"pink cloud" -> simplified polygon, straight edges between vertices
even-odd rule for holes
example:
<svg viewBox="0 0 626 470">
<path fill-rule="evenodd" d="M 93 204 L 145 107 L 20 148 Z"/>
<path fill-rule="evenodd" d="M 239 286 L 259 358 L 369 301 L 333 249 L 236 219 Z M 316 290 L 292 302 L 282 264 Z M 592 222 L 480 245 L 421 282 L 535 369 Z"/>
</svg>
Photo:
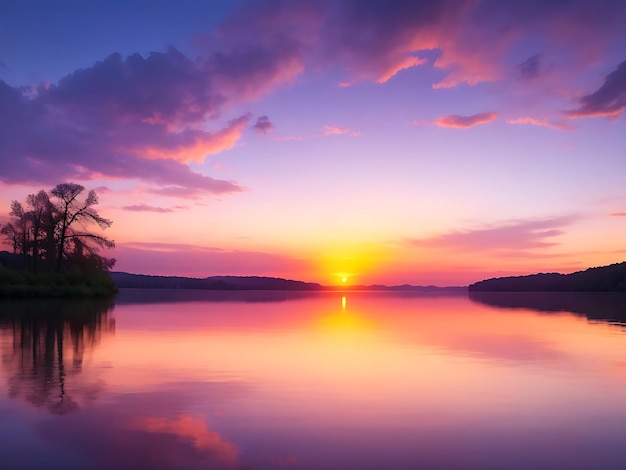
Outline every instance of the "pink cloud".
<svg viewBox="0 0 626 470">
<path fill-rule="evenodd" d="M 557 122 L 546 119 L 538 119 L 530 117 L 525 117 L 523 118 L 509 119 L 505 121 L 509 124 L 520 125 L 529 125 L 546 127 L 558 130 L 570 130 L 574 129 L 574 127 L 564 122 Z"/>
<path fill-rule="evenodd" d="M 142 158 L 153 159 L 167 159 L 187 163 L 193 162 L 202 163 L 208 155 L 214 155 L 234 147 L 248 125 L 249 117 L 245 115 L 229 122 L 227 127 L 214 133 L 203 131 L 193 131 L 185 133 L 178 133 L 181 139 L 171 138 L 167 146 L 162 145 L 155 147 L 151 146 L 149 142 L 140 142 L 134 145 L 136 154 Z"/>
<path fill-rule="evenodd" d="M 399 72 L 406 69 L 420 65 L 424 64 L 428 61 L 423 58 L 414 57 L 410 56 L 398 61 L 391 66 L 387 70 L 383 70 L 376 80 L 375 79 L 376 83 L 385 83 Z"/>
<path fill-rule="evenodd" d="M 554 238 L 564 234 L 563 228 L 568 226 L 579 220 L 579 216 L 572 215 L 542 219 L 522 220 L 474 229 L 449 232 L 422 239 L 411 239 L 407 242 L 411 245 L 445 249 L 452 249 L 473 252 L 497 252 L 499 256 L 516 257 L 532 255 L 528 250 L 545 249 L 556 245 Z"/>
<path fill-rule="evenodd" d="M 615 212 L 610 214 L 611 216 L 622 217 L 626 217 L 626 212 Z"/>
<path fill-rule="evenodd" d="M 153 206 L 145 204 L 138 204 L 134 205 L 130 205 L 121 207 L 121 209 L 126 211 L 145 212 L 167 213 L 171 213 L 176 209 L 186 209 L 186 206 L 174 206 L 169 208 L 165 208 Z"/>
<path fill-rule="evenodd" d="M 492 112 L 488 113 L 481 113 L 468 116 L 454 115 L 449 115 L 443 116 L 435 120 L 434 124 L 440 127 L 463 129 L 469 128 L 477 125 L 489 123 L 497 119 L 498 113 Z"/>
<path fill-rule="evenodd" d="M 351 129 L 342 127 L 329 125 L 324 125 L 324 134 L 328 136 L 335 135 L 345 135 L 353 137 L 359 136 L 361 132 L 352 130 Z"/>
</svg>

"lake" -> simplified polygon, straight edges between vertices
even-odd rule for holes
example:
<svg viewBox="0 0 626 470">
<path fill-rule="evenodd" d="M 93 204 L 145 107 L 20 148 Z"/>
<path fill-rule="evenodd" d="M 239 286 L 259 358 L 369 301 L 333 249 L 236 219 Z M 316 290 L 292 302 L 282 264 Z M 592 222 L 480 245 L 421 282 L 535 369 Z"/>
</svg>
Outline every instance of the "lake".
<svg viewBox="0 0 626 470">
<path fill-rule="evenodd" d="M 494 294 L 443 296 L 377 292 L 224 292 L 123 290 L 114 302 L 90 301 L 0 301 L 0 469 L 482 469 L 626 469 L 626 296 L 617 294 Z"/>
</svg>

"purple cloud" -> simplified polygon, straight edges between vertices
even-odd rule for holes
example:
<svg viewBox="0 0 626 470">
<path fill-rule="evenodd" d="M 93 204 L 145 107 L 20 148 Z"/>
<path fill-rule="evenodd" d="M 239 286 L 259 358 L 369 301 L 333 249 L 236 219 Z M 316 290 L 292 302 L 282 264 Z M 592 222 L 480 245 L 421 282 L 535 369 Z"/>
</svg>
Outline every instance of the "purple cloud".
<svg viewBox="0 0 626 470">
<path fill-rule="evenodd" d="M 269 120 L 268 116 L 260 116 L 257 120 L 253 127 L 255 129 L 261 133 L 265 133 L 269 132 L 275 128 L 274 124 Z"/>
<path fill-rule="evenodd" d="M 116 52 L 91 66 L 71 72 L 57 83 L 29 88 L 13 87 L 0 80 L 0 182 L 50 184 L 67 179 L 133 178 L 147 181 L 172 194 L 230 193 L 242 190 L 238 183 L 214 179 L 187 167 L 190 162 L 203 162 L 207 155 L 219 153 L 235 146 L 250 123 L 248 114 L 224 121 L 227 110 L 293 81 L 304 70 L 344 70 L 347 85 L 363 79 L 384 84 L 402 70 L 429 64 L 442 72 L 434 87 L 446 87 L 502 79 L 515 63 L 525 78 L 541 76 L 543 63 L 551 63 L 563 50 L 577 52 L 562 61 L 571 70 L 600 62 L 626 38 L 626 3 L 609 0 L 590 2 L 579 0 L 546 1 L 430 0 L 261 1 L 244 2 L 241 8 L 213 32 L 194 39 L 197 57 L 193 60 L 174 48 L 144 56 L 134 54 L 125 58 Z M 624 111 L 626 66 L 622 62 L 595 93 L 583 97 L 570 117 L 619 115 Z M 444 116 L 435 122 L 439 125 L 465 128 L 495 119 L 495 112 L 471 116 Z M 517 46 L 530 35 L 546 47 L 530 58 Z M 252 128 L 268 131 L 271 122 L 258 119 Z"/>
<path fill-rule="evenodd" d="M 572 118 L 591 117 L 616 117 L 621 115 L 626 108 L 626 60 L 619 64 L 614 71 L 607 75 L 601 87 L 593 93 L 582 97 L 579 101 L 580 107 L 565 113 Z"/>
<path fill-rule="evenodd" d="M 563 228 L 570 225 L 579 220 L 579 216 L 572 215 L 544 219 L 524 220 L 511 222 L 493 226 L 467 230 L 450 232 L 423 239 L 409 239 L 408 244 L 415 246 L 422 246 L 436 248 L 478 252 L 497 252 L 508 257 L 519 257 L 521 253 L 528 254 L 528 250 L 548 248 L 558 244 L 553 239 L 564 233 Z"/>
<path fill-rule="evenodd" d="M 444 127 L 462 129 L 466 129 L 477 125 L 489 123 L 497 119 L 498 113 L 492 112 L 488 113 L 481 113 L 468 116 L 450 115 L 443 116 L 435 120 L 434 124 L 440 127 Z"/>
<path fill-rule="evenodd" d="M 519 65 L 519 69 L 520 77 L 527 80 L 531 80 L 538 77 L 540 75 L 541 65 L 541 54 L 535 54 L 527 59 Z"/>
<path fill-rule="evenodd" d="M 205 77 L 176 50 L 161 54 L 151 54 L 146 60 L 137 54 L 124 60 L 115 54 L 90 68 L 78 70 L 62 79 L 57 86 L 40 86 L 32 90 L 12 87 L 0 81 L 0 103 L 4 112 L 0 115 L 0 162 L 4 168 L 0 180 L 7 183 L 53 183 L 69 178 L 82 179 L 105 178 L 136 178 L 160 185 L 187 187 L 200 191 L 219 194 L 240 191 L 240 187 L 234 182 L 218 180 L 193 171 L 185 163 L 192 161 L 201 161 L 205 155 L 220 152 L 233 146 L 247 126 L 249 117 L 242 116 L 229 122 L 223 129 L 211 132 L 192 126 L 216 113 L 222 100 L 218 94 L 207 89 Z"/>
</svg>

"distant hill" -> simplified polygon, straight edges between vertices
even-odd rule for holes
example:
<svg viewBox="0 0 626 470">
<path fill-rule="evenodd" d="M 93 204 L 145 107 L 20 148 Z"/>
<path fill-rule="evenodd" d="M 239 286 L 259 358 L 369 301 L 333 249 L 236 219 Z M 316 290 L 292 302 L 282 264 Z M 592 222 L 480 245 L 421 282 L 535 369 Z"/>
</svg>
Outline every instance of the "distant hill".
<svg viewBox="0 0 626 470">
<path fill-rule="evenodd" d="M 361 290 L 374 291 L 394 291 L 426 293 L 467 293 L 467 287 L 447 287 L 402 285 L 398 286 L 373 285 L 367 286 L 362 285 L 356 286 L 324 286 L 320 284 L 279 278 L 254 276 L 213 276 L 205 278 L 194 278 L 174 276 L 161 276 L 112 272 L 111 276 L 118 288 L 167 289 L 227 290 L 264 290 L 287 291 L 357 291 Z"/>
<path fill-rule="evenodd" d="M 470 285 L 469 292 L 626 292 L 626 262 L 606 266 L 590 268 L 586 270 L 569 274 L 549 273 L 542 273 L 524 276 L 495 278 L 481 281 Z"/>
<path fill-rule="evenodd" d="M 177 289 L 227 290 L 322 290 L 323 288 L 320 284 L 277 278 L 253 276 L 218 276 L 203 278 L 193 278 L 173 276 L 157 276 L 116 272 L 111 272 L 111 276 L 118 288 Z"/>
</svg>

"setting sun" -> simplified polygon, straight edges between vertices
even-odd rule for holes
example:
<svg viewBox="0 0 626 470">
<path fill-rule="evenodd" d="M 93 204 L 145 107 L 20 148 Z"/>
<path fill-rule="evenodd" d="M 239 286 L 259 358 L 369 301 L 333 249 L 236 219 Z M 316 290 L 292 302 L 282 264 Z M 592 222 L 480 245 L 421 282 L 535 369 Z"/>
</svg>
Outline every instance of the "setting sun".
<svg viewBox="0 0 626 470">
<path fill-rule="evenodd" d="M 342 277 L 341 281 L 342 283 L 346 283 L 348 279 L 346 278 L 348 277 Z"/>
</svg>

